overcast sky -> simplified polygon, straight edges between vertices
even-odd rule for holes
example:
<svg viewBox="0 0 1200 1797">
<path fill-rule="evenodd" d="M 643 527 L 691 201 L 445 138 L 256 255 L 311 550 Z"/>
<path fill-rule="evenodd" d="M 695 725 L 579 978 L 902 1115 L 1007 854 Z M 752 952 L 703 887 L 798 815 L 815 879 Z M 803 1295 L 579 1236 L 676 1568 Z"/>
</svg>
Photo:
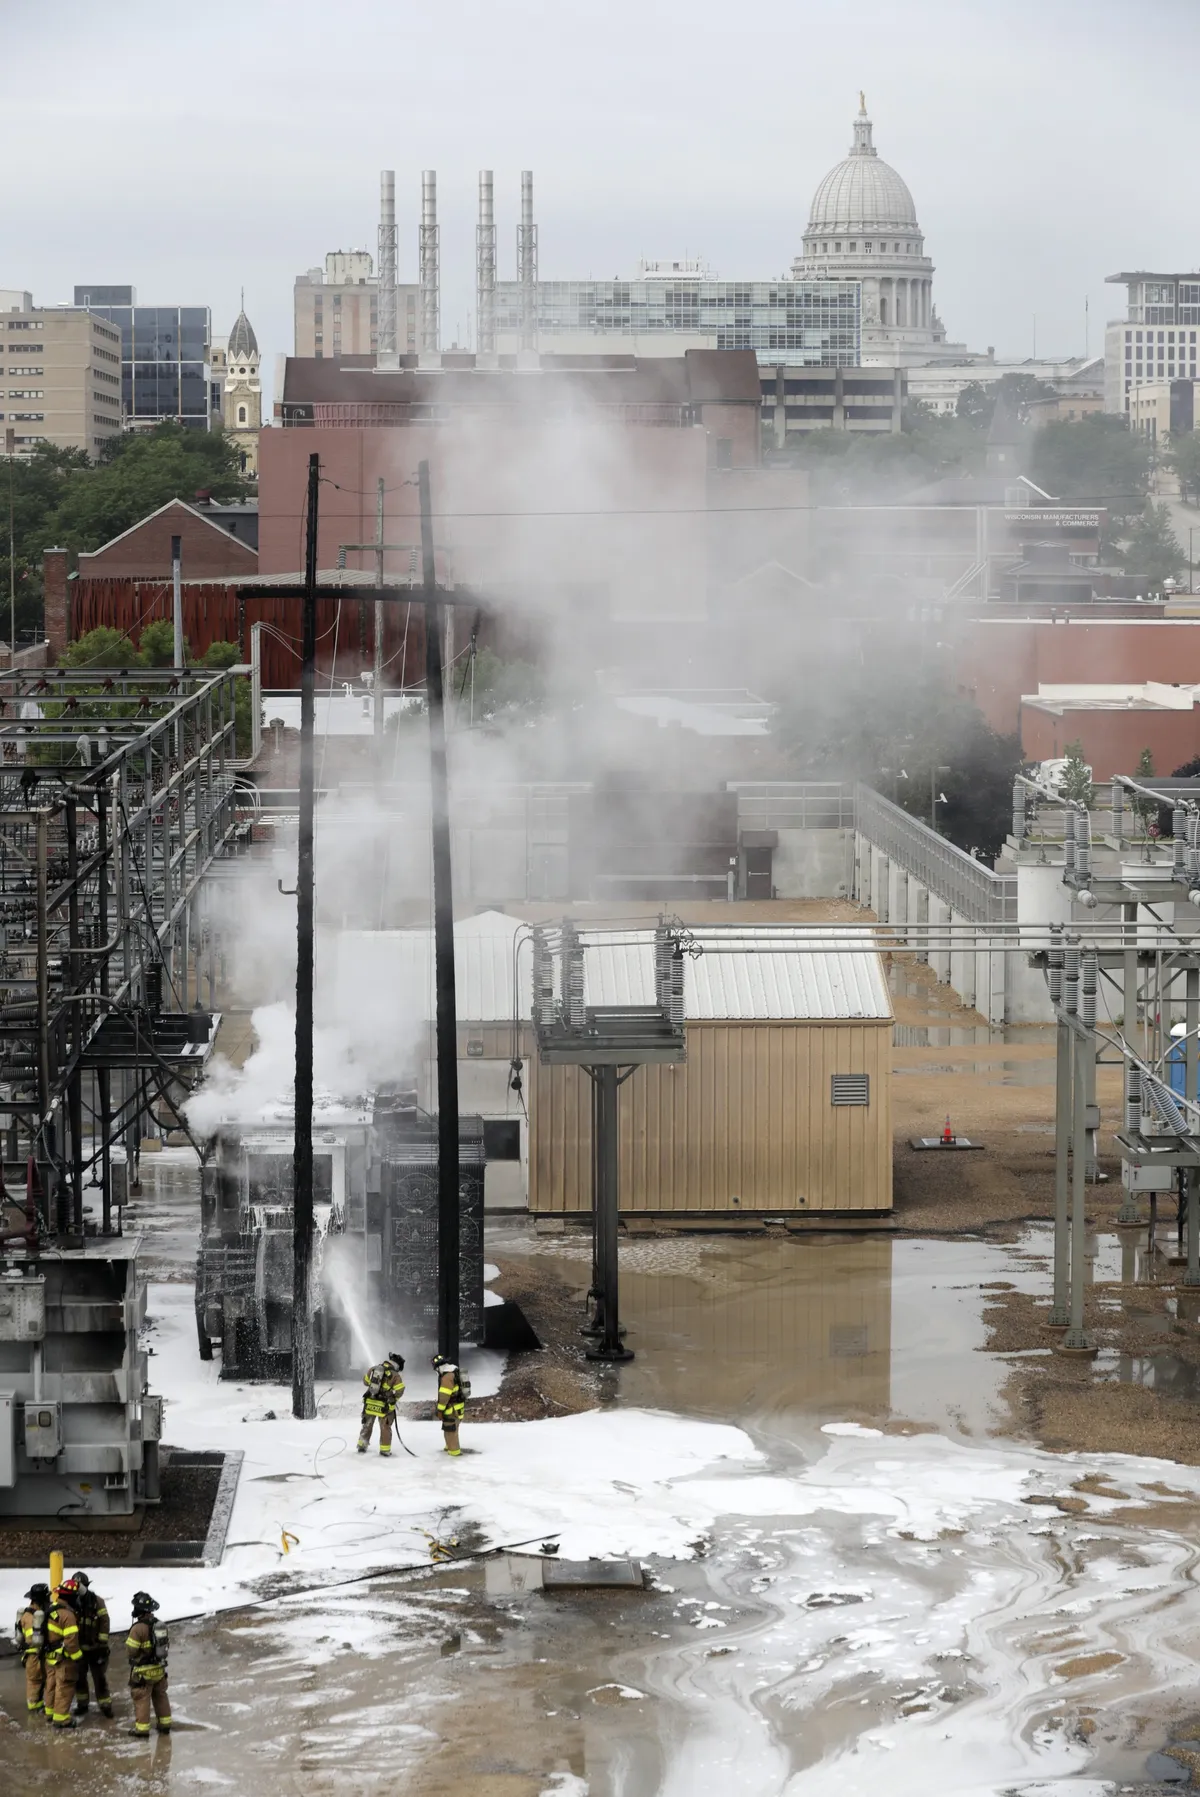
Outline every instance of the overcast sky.
<svg viewBox="0 0 1200 1797">
<path fill-rule="evenodd" d="M 859 88 L 865 89 L 880 153 L 908 182 L 936 271 L 933 296 L 952 339 L 1019 355 L 1041 354 L 1082 353 L 1087 297 L 1094 353 L 1122 297 L 1103 278 L 1128 266 L 1200 266 L 1196 181 L 1188 158 L 1190 73 L 1200 51 L 1200 0 L 784 0 L 316 0 L 209 0 L 207 5 L 164 5 L 161 0 L 44 0 L 36 9 L 5 0 L 0 92 L 9 150 L 0 196 L 0 286 L 31 288 L 38 303 L 69 302 L 76 282 L 133 282 L 140 302 L 209 304 L 216 334 L 229 332 L 243 284 L 270 386 L 275 354 L 291 349 L 293 277 L 336 247 L 375 246 L 379 169 L 396 168 L 401 280 L 414 280 L 421 168 L 439 172 L 444 345 L 471 330 L 476 171 L 495 169 L 500 278 L 513 277 L 520 168 L 533 168 L 542 278 L 632 275 L 640 258 L 700 254 L 721 277 L 773 277 L 798 253 L 814 187 L 848 149 Z"/>
</svg>

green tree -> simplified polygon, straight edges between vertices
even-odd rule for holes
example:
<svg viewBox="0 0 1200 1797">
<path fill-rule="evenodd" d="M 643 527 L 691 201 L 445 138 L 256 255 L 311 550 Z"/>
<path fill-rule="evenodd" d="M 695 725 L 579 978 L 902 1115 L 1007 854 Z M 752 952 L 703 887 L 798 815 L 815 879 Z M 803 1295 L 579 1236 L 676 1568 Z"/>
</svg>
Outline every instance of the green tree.
<svg viewBox="0 0 1200 1797">
<path fill-rule="evenodd" d="M 1054 388 L 1033 375 L 1006 373 L 998 381 L 969 383 L 960 391 L 956 404 L 957 415 L 984 433 L 990 428 L 998 401 L 1003 396 L 1015 410 L 1021 423 L 1025 423 L 1035 402 L 1056 397 Z"/>
<path fill-rule="evenodd" d="M 210 644 L 202 659 L 202 666 L 215 671 L 222 671 L 242 662 L 244 658 L 238 644 L 231 641 L 217 640 Z"/>
<path fill-rule="evenodd" d="M 1065 765 L 1060 783 L 1060 789 L 1064 798 L 1082 804 L 1090 810 L 1094 802 L 1095 794 L 1090 767 L 1084 762 L 1081 738 L 1065 745 Z"/>
<path fill-rule="evenodd" d="M 71 668 L 134 668 L 144 665 L 127 634 L 110 627 L 98 626 L 67 646 L 63 657 L 64 665 Z"/>
<path fill-rule="evenodd" d="M 143 628 L 139 641 L 139 648 L 142 661 L 148 667 L 169 667 L 174 665 L 174 627 L 172 619 L 158 619 L 150 622 Z M 186 638 L 183 647 L 185 665 L 191 657 Z"/>
<path fill-rule="evenodd" d="M 1186 560 L 1171 525 L 1169 512 L 1165 505 L 1148 502 L 1141 514 L 1132 524 L 1122 551 L 1126 573 L 1151 588 L 1159 587 L 1167 579 L 1178 575 Z"/>
<path fill-rule="evenodd" d="M 1160 807 L 1157 801 L 1140 796 L 1134 796 L 1131 809 L 1138 818 L 1144 835 L 1150 836 L 1152 823 L 1157 835 L 1157 823 Z M 1153 754 L 1149 747 L 1144 747 L 1140 753 L 1134 775 L 1142 782 L 1150 781 L 1155 773 Z"/>
<path fill-rule="evenodd" d="M 1191 431 L 1171 437 L 1166 459 L 1178 478 L 1181 495 L 1185 501 L 1200 502 L 1200 432 Z"/>
<path fill-rule="evenodd" d="M 1106 507 L 1121 518 L 1141 512 L 1148 492 L 1153 458 L 1151 446 L 1139 435 L 1130 431 L 1124 417 L 1096 412 L 1077 421 L 1055 420 L 1047 423 L 1034 435 L 1028 472 L 1037 485 L 1059 498 Z"/>
<path fill-rule="evenodd" d="M 57 539 L 75 552 L 94 549 L 175 498 L 193 501 L 198 490 L 208 490 L 215 499 L 235 499 L 245 491 L 236 452 L 221 432 L 192 431 L 174 423 L 162 423 L 149 433 L 127 433 L 107 440 L 100 462 L 70 472 L 53 519 Z"/>
<path fill-rule="evenodd" d="M 1011 826 L 1013 779 L 1022 762 L 1019 740 L 994 733 L 975 705 L 952 690 L 925 655 L 906 666 L 903 649 L 893 641 L 864 637 L 860 656 L 838 670 L 836 679 L 825 666 L 808 675 L 790 664 L 787 685 L 779 689 L 774 729 L 788 766 L 796 777 L 864 779 L 927 823 L 931 778 L 939 767 L 951 770 L 935 776 L 947 802 L 938 809 L 939 828 L 958 846 L 990 860 L 998 852 Z"/>
</svg>

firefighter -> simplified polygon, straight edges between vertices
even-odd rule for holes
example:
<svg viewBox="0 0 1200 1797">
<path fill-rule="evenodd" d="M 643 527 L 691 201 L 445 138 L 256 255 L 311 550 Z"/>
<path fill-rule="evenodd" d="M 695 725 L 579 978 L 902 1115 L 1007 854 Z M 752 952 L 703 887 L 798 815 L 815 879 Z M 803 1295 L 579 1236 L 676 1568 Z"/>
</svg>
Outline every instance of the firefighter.
<svg viewBox="0 0 1200 1797">
<path fill-rule="evenodd" d="M 393 1424 L 397 1403 L 406 1388 L 402 1375 L 405 1364 L 404 1356 L 394 1349 L 382 1362 L 368 1369 L 364 1376 L 365 1393 L 357 1449 L 359 1453 L 367 1453 L 375 1422 L 379 1423 L 379 1453 L 383 1456 L 391 1456 Z"/>
<path fill-rule="evenodd" d="M 32 1586 L 27 1594 L 27 1603 L 17 1617 L 14 1634 L 16 1650 L 24 1664 L 27 1706 L 29 1714 L 41 1714 L 44 1710 L 44 1692 L 47 1681 L 45 1658 L 47 1647 L 47 1621 L 51 1603 L 49 1586 L 42 1583 Z"/>
<path fill-rule="evenodd" d="M 457 1365 L 439 1354 L 433 1357 L 432 1363 L 438 1378 L 436 1413 L 442 1426 L 445 1452 L 453 1456 L 460 1455 L 459 1427 L 465 1411 L 465 1400 L 470 1394 L 469 1380 Z"/>
<path fill-rule="evenodd" d="M 149 1737 L 152 1707 L 158 1734 L 170 1734 L 171 1718 L 168 1691 L 168 1630 L 154 1619 L 159 1605 L 146 1591 L 135 1592 L 132 1602 L 133 1619 L 126 1642 L 130 1665 L 130 1687 L 134 1711 L 133 1735 L 140 1738 Z"/>
<path fill-rule="evenodd" d="M 89 1672 L 98 1707 L 102 1715 L 111 1719 L 113 1712 L 112 1700 L 107 1677 L 107 1668 L 110 1652 L 108 1611 L 103 1599 L 91 1589 L 88 1576 L 81 1572 L 73 1576 L 80 1592 L 77 1609 L 79 1623 L 79 1641 L 83 1652 L 75 1709 L 77 1717 L 86 1714 L 89 1707 Z"/>
<path fill-rule="evenodd" d="M 53 1597 L 47 1620 L 46 1684 L 44 1701 L 47 1718 L 57 1728 L 72 1728 L 77 1725 L 71 1710 L 83 1654 L 79 1639 L 77 1604 L 79 1594 L 75 1578 L 64 1580 Z"/>
</svg>

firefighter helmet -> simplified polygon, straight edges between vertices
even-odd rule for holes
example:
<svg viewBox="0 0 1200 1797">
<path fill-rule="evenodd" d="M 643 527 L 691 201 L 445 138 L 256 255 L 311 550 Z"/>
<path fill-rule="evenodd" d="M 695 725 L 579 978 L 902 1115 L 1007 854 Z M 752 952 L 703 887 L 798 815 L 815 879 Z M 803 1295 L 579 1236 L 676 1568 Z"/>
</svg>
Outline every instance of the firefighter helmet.
<svg viewBox="0 0 1200 1797">
<path fill-rule="evenodd" d="M 150 1594 L 144 1591 L 139 1591 L 133 1595 L 131 1606 L 133 1614 L 137 1616 L 154 1612 L 159 1609 L 159 1604 Z"/>
</svg>

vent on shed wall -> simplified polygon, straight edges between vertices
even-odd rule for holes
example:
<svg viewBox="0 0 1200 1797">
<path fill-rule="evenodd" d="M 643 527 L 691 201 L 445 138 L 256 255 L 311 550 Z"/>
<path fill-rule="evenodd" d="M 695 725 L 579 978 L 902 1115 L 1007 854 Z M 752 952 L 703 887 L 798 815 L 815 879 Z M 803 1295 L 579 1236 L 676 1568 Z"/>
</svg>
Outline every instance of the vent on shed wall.
<svg viewBox="0 0 1200 1797">
<path fill-rule="evenodd" d="M 831 1078 L 831 1105 L 851 1105 L 868 1106 L 870 1101 L 869 1090 L 869 1076 L 865 1074 L 833 1074 Z"/>
</svg>

